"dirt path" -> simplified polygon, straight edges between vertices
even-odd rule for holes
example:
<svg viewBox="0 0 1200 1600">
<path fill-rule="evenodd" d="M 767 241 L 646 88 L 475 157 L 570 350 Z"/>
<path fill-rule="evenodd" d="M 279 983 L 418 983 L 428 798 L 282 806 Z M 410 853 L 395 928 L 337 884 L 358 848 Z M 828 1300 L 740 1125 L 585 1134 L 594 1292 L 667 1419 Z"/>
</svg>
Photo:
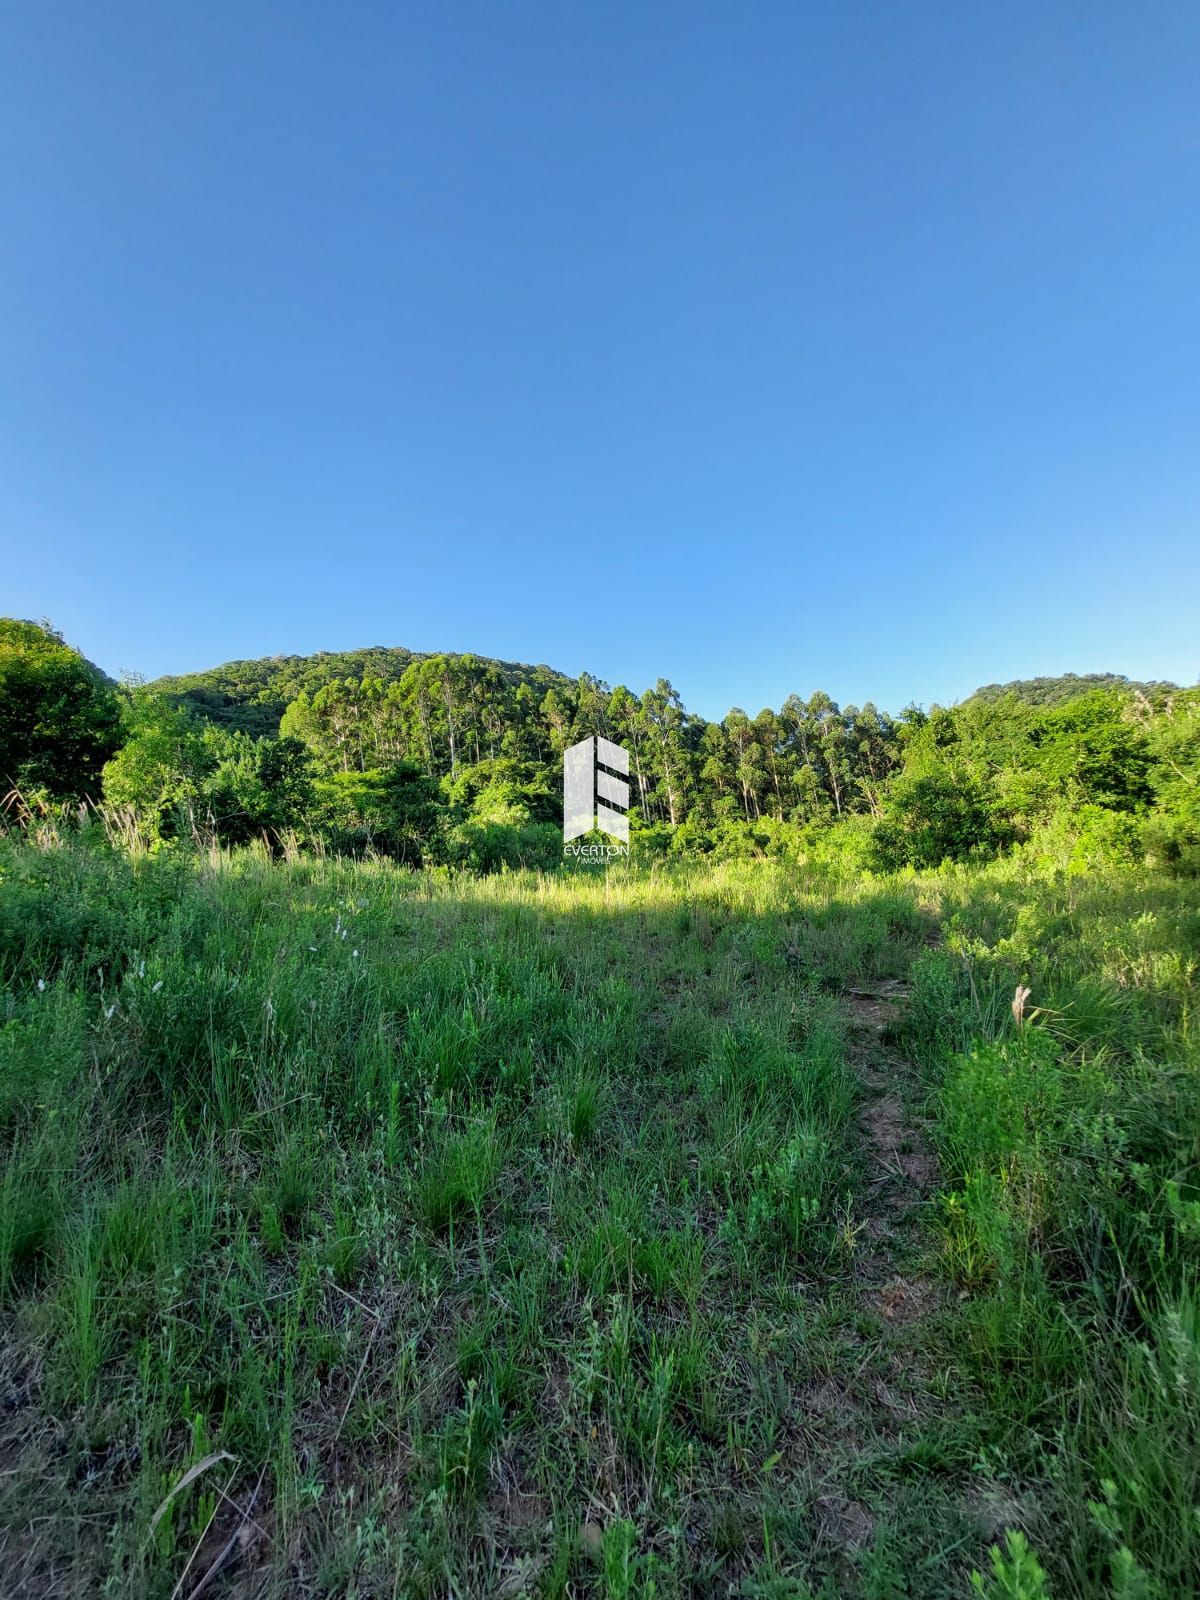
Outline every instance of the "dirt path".
<svg viewBox="0 0 1200 1600">
<path fill-rule="evenodd" d="M 847 1009 L 850 1027 L 849 1058 L 869 1095 L 860 1117 L 872 1173 L 863 1203 L 865 1247 L 859 1261 L 866 1302 L 890 1322 L 912 1323 L 928 1313 L 936 1303 L 939 1287 L 923 1273 L 901 1270 L 895 1257 L 912 1253 L 921 1229 L 922 1214 L 938 1185 L 938 1168 L 922 1129 L 906 1109 L 901 1088 L 914 1072 L 912 1065 L 888 1043 L 888 1033 L 899 1020 L 907 997 L 907 986 L 897 979 L 847 992 Z"/>
<path fill-rule="evenodd" d="M 903 1088 L 915 1070 L 887 1038 L 901 1017 L 908 990 L 903 981 L 891 980 L 849 991 L 844 1000 L 849 1025 L 848 1058 L 866 1091 L 859 1118 L 868 1178 L 857 1209 L 855 1266 L 847 1311 L 848 1341 L 854 1348 L 854 1370 L 816 1388 L 808 1399 L 826 1437 L 836 1436 L 839 1448 L 831 1452 L 817 1504 L 824 1537 L 850 1555 L 871 1543 L 877 1521 L 859 1485 L 882 1444 L 901 1451 L 943 1402 L 930 1389 L 933 1371 L 921 1343 L 921 1324 L 940 1307 L 943 1290 L 918 1264 L 926 1252 L 925 1214 L 938 1183 L 937 1165 L 921 1126 L 906 1108 Z"/>
</svg>

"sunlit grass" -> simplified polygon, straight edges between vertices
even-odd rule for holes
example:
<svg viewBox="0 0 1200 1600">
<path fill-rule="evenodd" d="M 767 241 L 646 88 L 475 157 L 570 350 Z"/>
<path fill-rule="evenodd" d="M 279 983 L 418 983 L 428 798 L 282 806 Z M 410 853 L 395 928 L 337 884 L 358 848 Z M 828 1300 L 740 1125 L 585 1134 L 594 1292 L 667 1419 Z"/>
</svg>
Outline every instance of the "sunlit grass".
<svg viewBox="0 0 1200 1600">
<path fill-rule="evenodd" d="M 259 1488 L 240 1570 L 332 1594 L 485 1594 L 962 1593 L 995 1528 L 979 1512 L 979 1492 L 1006 1492 L 1053 1586 L 1114 1595 L 1121 1570 L 1176 1594 L 1197 1560 L 1194 1276 L 1200 1244 L 1194 1003 L 1200 923 L 1195 886 L 1144 874 L 1042 879 L 1015 864 L 882 881 L 757 861 L 469 878 L 333 859 L 274 862 L 261 853 L 129 857 L 84 840 L 37 848 L 0 842 L 0 1287 L 14 1384 L 13 1467 L 0 1481 L 14 1567 L 33 1594 L 50 1570 L 68 1571 L 77 1592 L 171 1594 L 190 1558 L 196 1582 Z M 919 1421 L 877 1399 L 896 1384 L 894 1339 L 855 1297 L 872 1191 L 857 1120 L 865 1091 L 847 1056 L 840 992 L 912 973 L 906 1045 L 922 1076 L 903 1091 L 929 1112 L 944 1166 L 939 1268 L 965 1297 L 914 1335 L 947 1381 Z M 874 1529 L 847 1553 L 829 1535 L 831 1482 Z M 1017 981 L 1031 985 L 1029 1020 L 1018 1028 L 1009 1004 Z M 168 1500 L 189 1467 L 217 1460 Z"/>
</svg>

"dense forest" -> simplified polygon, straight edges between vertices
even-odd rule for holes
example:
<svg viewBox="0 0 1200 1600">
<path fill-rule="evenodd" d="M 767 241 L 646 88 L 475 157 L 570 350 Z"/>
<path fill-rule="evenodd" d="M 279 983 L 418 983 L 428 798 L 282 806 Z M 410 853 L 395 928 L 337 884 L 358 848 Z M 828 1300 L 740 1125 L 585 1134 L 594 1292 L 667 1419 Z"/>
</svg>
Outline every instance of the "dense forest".
<svg viewBox="0 0 1200 1600">
<path fill-rule="evenodd" d="M 0 773 L 10 813 L 69 800 L 100 802 L 149 843 L 197 833 L 234 845 L 257 837 L 354 853 L 370 850 L 413 864 L 461 864 L 479 869 L 551 863 L 558 849 L 561 751 L 584 735 L 602 733 L 630 751 L 631 822 L 643 853 L 834 855 L 875 870 L 990 857 L 1068 825 L 1077 859 L 1150 859 L 1194 868 L 1200 837 L 1200 691 L 1105 674 L 988 685 L 957 706 L 888 714 L 872 704 L 842 706 L 821 690 L 751 714 L 737 707 L 716 723 L 691 713 L 667 678 L 640 693 L 601 680 L 463 654 L 422 655 L 388 648 L 240 662 L 186 677 L 116 687 L 45 625 L 6 620 L 0 626 Z"/>
</svg>

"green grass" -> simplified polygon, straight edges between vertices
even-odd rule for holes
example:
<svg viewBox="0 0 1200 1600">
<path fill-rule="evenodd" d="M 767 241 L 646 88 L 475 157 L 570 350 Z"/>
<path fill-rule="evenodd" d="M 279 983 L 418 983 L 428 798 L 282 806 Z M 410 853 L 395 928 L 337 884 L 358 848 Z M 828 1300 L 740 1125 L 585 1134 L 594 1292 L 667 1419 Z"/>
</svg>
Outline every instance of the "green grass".
<svg viewBox="0 0 1200 1600">
<path fill-rule="evenodd" d="M 1041 879 L 1014 865 L 948 886 L 946 947 L 916 961 L 908 1044 L 924 1064 L 947 1187 L 943 1199 L 945 1264 L 968 1293 L 954 1332 L 961 1360 L 980 1390 L 977 1406 L 988 1459 L 1027 1484 L 1046 1545 L 1043 1557 L 1055 1593 L 1169 1597 L 1196 1593 L 1200 1582 L 1200 1328 L 1195 1296 L 1200 1267 L 1200 1060 L 1194 1013 L 1200 960 L 1200 891 L 1196 883 L 1137 872 Z M 1031 984 L 1036 1011 L 1019 1027 L 1008 1004 L 1017 982 Z"/>
<path fill-rule="evenodd" d="M 1033 1594 L 1038 1562 L 1054 1595 L 1186 1595 L 1197 1572 L 1199 1147 L 1194 1009 L 1200 894 L 1168 878 L 1039 879 L 1011 866 L 899 880 L 837 880 L 768 862 L 471 878 L 331 860 L 270 861 L 260 854 L 128 858 L 89 839 L 35 845 L 0 839 L 0 1338 L 11 1394 L 0 1422 L 0 1574 L 4 1593 L 188 1595 L 235 1540 L 205 1594 L 967 1596 L 975 1568 L 987 1594 Z M 904 1096 L 929 1117 L 945 1180 L 928 1225 L 870 1246 L 879 1186 L 858 1120 L 867 1090 L 848 1051 L 842 990 L 912 973 Z M 866 1287 L 871 1273 L 943 1276 L 949 1309 L 908 1327 L 887 1322 Z M 1037 1015 L 1019 1030 L 1008 1007 L 1016 981 L 1031 983 Z"/>
</svg>

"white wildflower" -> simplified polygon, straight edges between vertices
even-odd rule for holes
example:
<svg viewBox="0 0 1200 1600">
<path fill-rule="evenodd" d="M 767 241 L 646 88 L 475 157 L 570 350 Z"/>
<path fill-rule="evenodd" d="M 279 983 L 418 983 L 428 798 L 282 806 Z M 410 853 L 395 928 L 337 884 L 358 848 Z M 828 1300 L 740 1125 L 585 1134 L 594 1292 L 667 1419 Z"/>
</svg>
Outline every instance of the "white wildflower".
<svg viewBox="0 0 1200 1600">
<path fill-rule="evenodd" d="M 38 978 L 37 987 L 39 992 L 44 992 L 46 985 L 44 978 Z"/>
<path fill-rule="evenodd" d="M 153 985 L 151 991 L 152 994 L 159 992 L 163 986 L 163 980 L 158 980 Z"/>
<path fill-rule="evenodd" d="M 111 1021 L 117 1009 L 117 1004 L 114 1002 L 106 1008 L 104 1015 L 107 1021 Z"/>
</svg>

